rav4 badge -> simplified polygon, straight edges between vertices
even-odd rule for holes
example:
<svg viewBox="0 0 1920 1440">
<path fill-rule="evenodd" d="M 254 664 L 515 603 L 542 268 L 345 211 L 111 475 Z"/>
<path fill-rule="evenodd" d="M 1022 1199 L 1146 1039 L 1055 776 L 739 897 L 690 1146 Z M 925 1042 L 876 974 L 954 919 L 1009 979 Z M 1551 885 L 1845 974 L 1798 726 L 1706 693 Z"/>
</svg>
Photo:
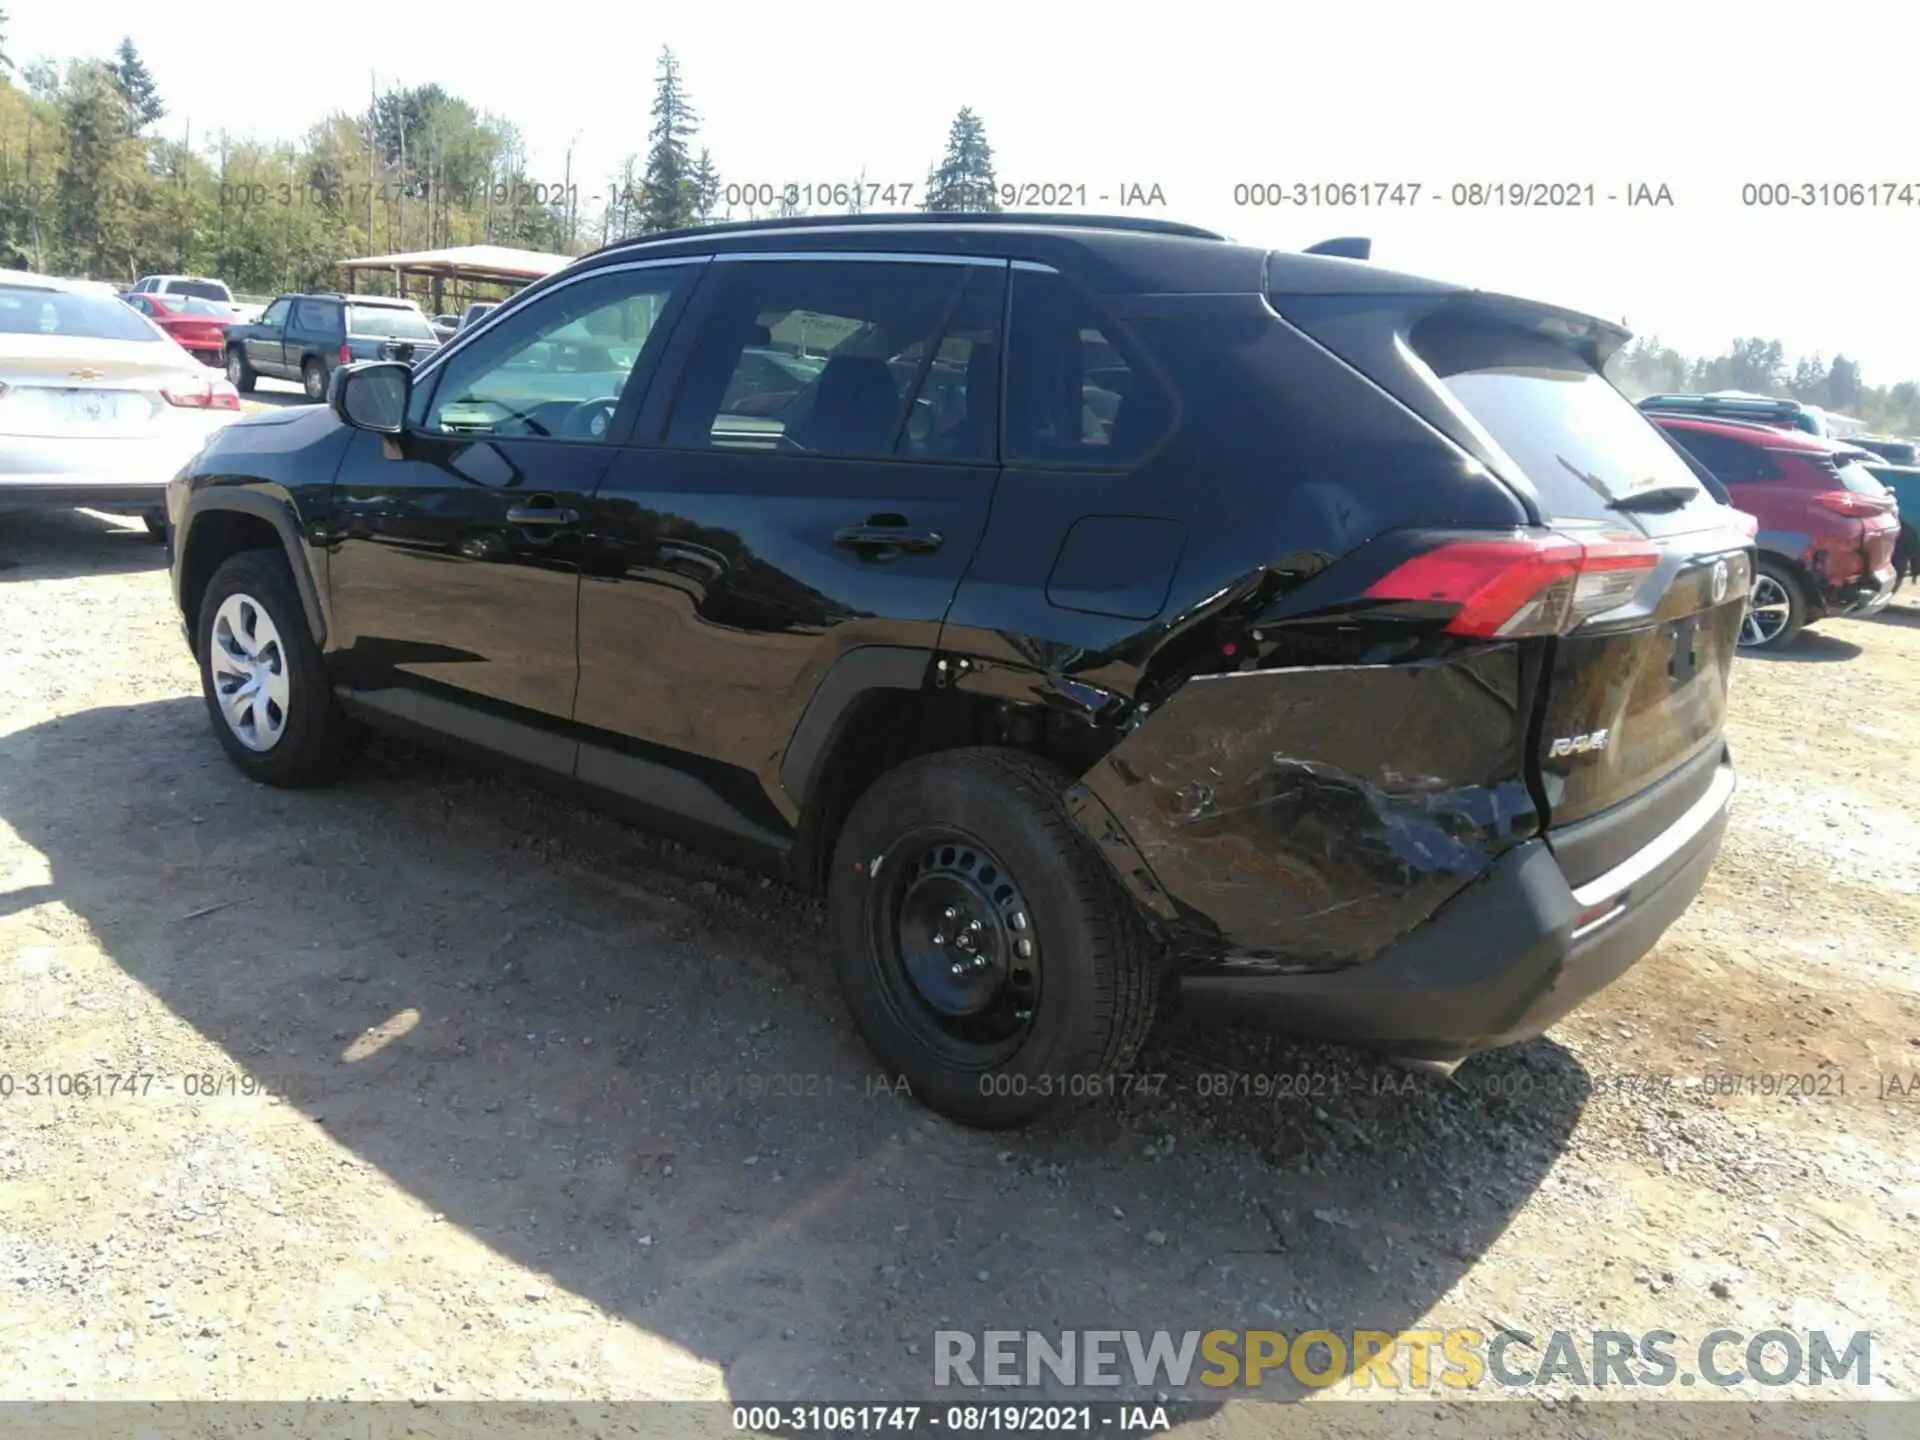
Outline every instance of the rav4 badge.
<svg viewBox="0 0 1920 1440">
<path fill-rule="evenodd" d="M 1610 732 L 1606 728 L 1591 733 L 1560 738 L 1551 742 L 1548 755 L 1554 758 L 1595 752 L 1606 749 Z"/>
</svg>

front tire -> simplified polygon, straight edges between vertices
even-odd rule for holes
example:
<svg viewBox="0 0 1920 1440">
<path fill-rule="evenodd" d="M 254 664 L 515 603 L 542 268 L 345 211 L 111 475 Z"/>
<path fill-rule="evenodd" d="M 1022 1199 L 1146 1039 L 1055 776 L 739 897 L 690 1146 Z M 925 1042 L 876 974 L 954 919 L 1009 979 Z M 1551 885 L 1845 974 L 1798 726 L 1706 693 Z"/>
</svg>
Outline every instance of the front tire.
<svg viewBox="0 0 1920 1440">
<path fill-rule="evenodd" d="M 253 393 L 258 377 L 241 350 L 232 347 L 226 352 L 225 367 L 227 379 L 240 393 Z"/>
<path fill-rule="evenodd" d="M 858 1029 L 886 1070 L 932 1110 L 962 1123 L 990 1129 L 1017 1127 L 1107 1093 L 1137 1052 L 1152 1022 L 1157 981 L 1156 948 L 1134 904 L 1066 812 L 1062 797 L 1071 777 L 1038 757 L 1000 749 L 969 749 L 922 756 L 880 777 L 853 808 L 837 841 L 829 890 L 838 975 Z"/>
<path fill-rule="evenodd" d="M 199 603 L 195 641 L 206 703 L 216 736 L 237 768 L 254 780 L 279 787 L 295 788 L 324 783 L 337 775 L 346 745 L 349 723 L 339 707 L 284 559 L 271 551 L 249 550 L 232 555 L 217 569 Z"/>
<path fill-rule="evenodd" d="M 1746 615 L 1743 620 L 1739 643 L 1742 649 L 1780 651 L 1790 646 L 1807 622 L 1809 614 L 1808 601 L 1801 581 L 1790 568 L 1770 558 L 1761 558 L 1757 564 Z"/>
</svg>

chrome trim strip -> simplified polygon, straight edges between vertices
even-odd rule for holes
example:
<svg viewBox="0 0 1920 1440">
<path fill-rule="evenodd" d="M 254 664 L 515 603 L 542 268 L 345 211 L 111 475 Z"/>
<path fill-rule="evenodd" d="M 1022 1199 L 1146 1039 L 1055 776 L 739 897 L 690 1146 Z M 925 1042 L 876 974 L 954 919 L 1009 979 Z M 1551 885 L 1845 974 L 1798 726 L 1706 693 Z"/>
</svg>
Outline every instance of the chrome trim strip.
<svg viewBox="0 0 1920 1440">
<path fill-rule="evenodd" d="M 1726 807 L 1736 788 L 1735 773 L 1731 765 L 1722 765 L 1706 792 L 1669 828 L 1613 869 L 1571 892 L 1574 899 L 1583 909 L 1590 908 L 1618 895 L 1661 867 L 1690 842 Z"/>
<path fill-rule="evenodd" d="M 816 251 L 791 252 L 769 251 L 730 251 L 718 253 L 710 258 L 720 262 L 783 261 L 805 261 L 812 260 L 950 264 L 997 267 L 1006 267 L 1009 262 L 1004 258 L 939 253 L 858 251 L 854 252 Z"/>
<path fill-rule="evenodd" d="M 1012 260 L 1011 265 L 1012 269 L 1033 273 L 1052 274 L 1056 275 L 1060 273 L 1056 267 L 1044 263 L 1027 260 Z"/>
<path fill-rule="evenodd" d="M 699 265 L 711 262 L 716 257 L 702 254 L 639 260 L 594 266 L 575 273 L 571 265 L 554 272 L 551 285 L 541 290 L 543 296 L 590 278 L 612 273 L 677 265 Z M 445 359 L 505 317 L 516 312 L 532 289 L 547 283 L 543 280 L 533 282 L 503 302 L 476 325 L 442 345 L 414 371 L 415 383 L 435 370 Z"/>
</svg>

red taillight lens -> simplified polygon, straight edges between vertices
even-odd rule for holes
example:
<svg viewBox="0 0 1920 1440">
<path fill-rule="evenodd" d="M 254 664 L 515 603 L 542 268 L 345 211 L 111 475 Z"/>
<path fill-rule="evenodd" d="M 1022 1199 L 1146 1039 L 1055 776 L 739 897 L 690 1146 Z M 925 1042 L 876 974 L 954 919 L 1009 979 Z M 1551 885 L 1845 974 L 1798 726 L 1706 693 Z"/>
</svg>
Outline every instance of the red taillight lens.
<svg viewBox="0 0 1920 1440">
<path fill-rule="evenodd" d="M 1638 540 L 1609 538 L 1583 544 L 1564 537 L 1513 536 L 1449 542 L 1405 562 L 1368 589 L 1369 598 L 1457 606 L 1445 628 L 1454 634 L 1510 637 L 1558 634 L 1628 602 L 1658 563 L 1657 550 Z"/>
<path fill-rule="evenodd" d="M 341 365 L 348 365 L 353 363 L 353 356 L 349 345 L 342 344 L 339 351 L 338 360 Z"/>
<path fill-rule="evenodd" d="M 238 411 L 241 407 L 239 395 L 233 386 L 223 378 L 211 378 L 206 380 L 189 381 L 164 388 L 161 393 L 168 403 L 178 407 Z"/>
<path fill-rule="evenodd" d="M 1816 493 L 1810 497 L 1811 502 L 1833 513 L 1854 518 L 1861 518 L 1882 513 L 1889 508 L 1887 502 L 1879 498 L 1842 490 Z"/>
</svg>

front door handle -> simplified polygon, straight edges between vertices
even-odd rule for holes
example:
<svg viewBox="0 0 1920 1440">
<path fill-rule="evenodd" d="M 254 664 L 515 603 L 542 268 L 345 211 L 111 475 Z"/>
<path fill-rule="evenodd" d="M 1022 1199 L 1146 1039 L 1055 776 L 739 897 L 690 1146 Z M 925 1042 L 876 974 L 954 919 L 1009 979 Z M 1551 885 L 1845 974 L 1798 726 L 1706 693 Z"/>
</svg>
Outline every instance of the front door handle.
<svg viewBox="0 0 1920 1440">
<path fill-rule="evenodd" d="M 530 506 L 517 506 L 509 509 L 506 514 L 507 523 L 518 525 L 553 526 L 572 524 L 579 521 L 580 515 L 576 510 L 563 508 Z"/>
<path fill-rule="evenodd" d="M 936 532 L 918 532 L 882 525 L 859 525 L 843 528 L 835 533 L 835 543 L 843 548 L 870 554 L 875 552 L 924 553 L 939 549 L 944 538 Z"/>
</svg>

